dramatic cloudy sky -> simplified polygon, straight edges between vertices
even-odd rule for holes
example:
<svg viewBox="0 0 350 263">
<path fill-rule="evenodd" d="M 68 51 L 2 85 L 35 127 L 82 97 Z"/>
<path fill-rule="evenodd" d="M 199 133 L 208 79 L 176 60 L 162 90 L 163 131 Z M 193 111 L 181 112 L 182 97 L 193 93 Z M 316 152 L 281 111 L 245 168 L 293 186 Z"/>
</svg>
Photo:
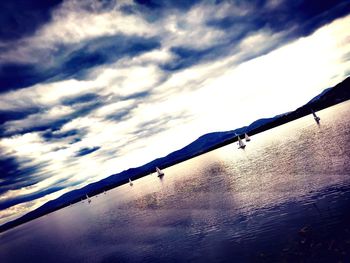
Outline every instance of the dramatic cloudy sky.
<svg viewBox="0 0 350 263">
<path fill-rule="evenodd" d="M 169 153 L 184 146 L 203 134 L 214 131 L 229 130 L 248 124 L 257 119 L 292 110 L 308 101 L 323 90 L 340 82 L 350 73 L 350 6 L 348 0 L 302 1 L 297 0 L 207 1 L 165 0 L 51 0 L 4 0 L 0 5 L 0 224 L 15 218 L 64 193 L 128 168 L 138 166 Z"/>
</svg>

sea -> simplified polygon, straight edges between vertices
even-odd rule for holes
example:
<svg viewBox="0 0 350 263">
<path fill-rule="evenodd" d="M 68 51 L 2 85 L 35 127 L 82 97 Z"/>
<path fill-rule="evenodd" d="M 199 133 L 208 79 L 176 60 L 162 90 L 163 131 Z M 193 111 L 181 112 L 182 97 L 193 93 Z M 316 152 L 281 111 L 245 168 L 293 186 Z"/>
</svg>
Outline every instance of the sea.
<svg viewBox="0 0 350 263">
<path fill-rule="evenodd" d="M 350 100 L 318 112 L 321 121 L 319 126 L 310 115 L 253 136 L 243 151 L 236 142 L 163 170 L 166 175 L 160 179 L 155 173 L 133 181 L 133 185 L 126 184 L 91 198 L 91 204 L 85 200 L 12 229 L 0 234 L 0 263 L 21 262 L 217 262 L 350 262 Z"/>
</svg>

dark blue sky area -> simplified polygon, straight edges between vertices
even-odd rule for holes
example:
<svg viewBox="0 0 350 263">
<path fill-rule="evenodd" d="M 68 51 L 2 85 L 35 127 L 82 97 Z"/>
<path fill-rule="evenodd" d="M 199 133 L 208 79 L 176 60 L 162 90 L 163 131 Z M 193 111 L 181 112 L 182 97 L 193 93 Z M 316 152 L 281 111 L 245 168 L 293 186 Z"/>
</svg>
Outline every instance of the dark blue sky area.
<svg viewBox="0 0 350 263">
<path fill-rule="evenodd" d="M 0 2 L 0 39 L 3 41 L 7 41 L 12 40 L 31 35 L 41 26 L 46 23 L 50 21 L 51 17 L 51 11 L 61 3 L 62 3 L 62 0 L 17 0 L 5 0 Z"/>
</svg>

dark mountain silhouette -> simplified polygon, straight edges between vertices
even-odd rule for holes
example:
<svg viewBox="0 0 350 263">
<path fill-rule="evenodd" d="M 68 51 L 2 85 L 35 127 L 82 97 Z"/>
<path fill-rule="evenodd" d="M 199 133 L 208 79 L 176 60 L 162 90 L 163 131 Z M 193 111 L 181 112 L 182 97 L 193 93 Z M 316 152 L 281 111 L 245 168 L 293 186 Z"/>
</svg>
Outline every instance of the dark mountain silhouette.
<svg viewBox="0 0 350 263">
<path fill-rule="evenodd" d="M 281 115 L 277 118 L 254 129 L 250 133 L 252 135 L 275 127 L 296 119 L 300 118 L 311 113 L 311 110 L 318 111 L 350 99 L 350 76 L 343 81 L 332 88 L 327 89 L 303 106 L 298 108 L 294 111 Z"/>
<path fill-rule="evenodd" d="M 319 98 L 325 94 L 331 89 L 333 88 L 328 88 L 324 90 L 319 94 L 310 100 L 307 104 L 311 103 L 318 100 Z"/>
<path fill-rule="evenodd" d="M 155 172 L 155 167 L 165 168 L 178 163 L 223 146 L 237 141 L 237 134 L 249 133 L 250 136 L 286 123 L 304 116 L 310 114 L 312 109 L 316 111 L 326 108 L 347 100 L 350 98 L 350 76 L 343 81 L 332 88 L 328 88 L 308 102 L 308 103 L 294 111 L 275 116 L 275 117 L 256 120 L 248 126 L 245 126 L 231 131 L 221 132 L 216 132 L 203 135 L 193 142 L 181 149 L 171 153 L 164 157 L 156 159 L 142 166 L 135 168 L 131 168 L 120 173 L 112 175 L 95 183 L 92 183 L 82 188 L 66 193 L 54 200 L 47 202 L 42 206 L 13 221 L 3 224 L 0 228 L 1 232 L 49 213 L 84 199 L 86 194 L 90 196 L 97 194 L 128 182 L 128 178 L 135 179 L 142 177 L 151 173 Z"/>
</svg>

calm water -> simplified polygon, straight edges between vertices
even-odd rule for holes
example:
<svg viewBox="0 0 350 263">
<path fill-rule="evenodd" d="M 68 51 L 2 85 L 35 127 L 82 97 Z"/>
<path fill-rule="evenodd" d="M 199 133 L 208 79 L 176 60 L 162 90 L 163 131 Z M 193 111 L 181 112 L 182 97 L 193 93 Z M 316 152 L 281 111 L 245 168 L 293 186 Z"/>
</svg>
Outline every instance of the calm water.
<svg viewBox="0 0 350 263">
<path fill-rule="evenodd" d="M 306 117 L 252 137 L 245 150 L 238 150 L 236 144 L 232 144 L 165 170 L 166 176 L 161 180 L 154 175 L 134 181 L 134 186 L 124 185 L 92 199 L 91 203 L 79 203 L 0 234 L 0 262 L 256 262 L 301 262 L 350 262 L 350 112 L 350 101 L 318 112 L 322 123 L 318 127 L 311 116 Z"/>
</svg>

